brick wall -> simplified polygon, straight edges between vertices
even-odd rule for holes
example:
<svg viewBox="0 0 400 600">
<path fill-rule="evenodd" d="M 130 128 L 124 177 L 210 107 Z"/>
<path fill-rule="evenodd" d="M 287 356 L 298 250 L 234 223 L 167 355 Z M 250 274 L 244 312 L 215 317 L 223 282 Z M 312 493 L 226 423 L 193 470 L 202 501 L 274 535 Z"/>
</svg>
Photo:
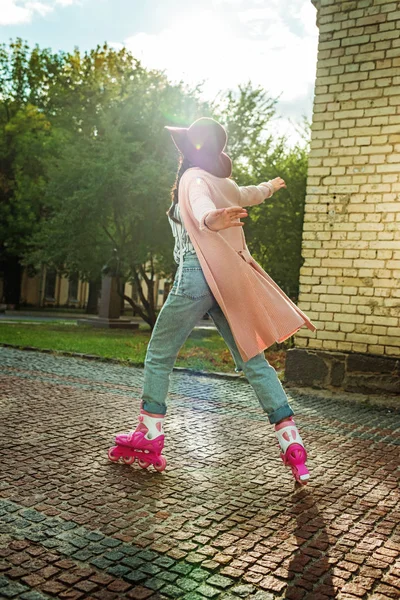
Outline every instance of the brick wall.
<svg viewBox="0 0 400 600">
<path fill-rule="evenodd" d="M 303 348 L 357 352 L 400 357 L 400 22 L 400 3 L 386 0 L 314 0 L 318 10 L 319 46 L 311 145 L 302 250 L 305 261 L 301 270 L 299 307 L 306 312 L 319 328 L 313 334 L 304 328 L 295 336 L 296 347 Z"/>
</svg>

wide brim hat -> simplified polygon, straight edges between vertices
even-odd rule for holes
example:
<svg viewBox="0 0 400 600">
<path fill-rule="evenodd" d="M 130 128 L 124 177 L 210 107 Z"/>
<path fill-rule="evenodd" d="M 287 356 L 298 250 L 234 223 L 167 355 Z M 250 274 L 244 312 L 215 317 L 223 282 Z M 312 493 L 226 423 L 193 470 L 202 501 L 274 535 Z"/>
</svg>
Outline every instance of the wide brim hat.
<svg viewBox="0 0 400 600">
<path fill-rule="evenodd" d="M 232 170 L 232 162 L 229 156 L 223 152 L 227 142 L 227 133 L 223 126 L 212 118 L 200 118 L 193 123 L 189 128 L 165 126 L 170 133 L 176 146 L 181 153 L 192 165 L 200 168 L 218 177 L 225 178 L 230 177 Z"/>
</svg>

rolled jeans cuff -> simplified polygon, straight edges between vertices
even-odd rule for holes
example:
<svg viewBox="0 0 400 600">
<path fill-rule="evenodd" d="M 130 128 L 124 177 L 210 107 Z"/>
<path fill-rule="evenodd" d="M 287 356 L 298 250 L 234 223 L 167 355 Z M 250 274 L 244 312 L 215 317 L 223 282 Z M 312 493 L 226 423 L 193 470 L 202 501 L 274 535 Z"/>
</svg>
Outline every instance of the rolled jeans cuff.
<svg viewBox="0 0 400 600">
<path fill-rule="evenodd" d="M 279 421 L 283 419 L 294 415 L 293 411 L 288 403 L 286 403 L 268 415 L 268 418 L 271 424 L 275 424 L 279 422 Z"/>
<path fill-rule="evenodd" d="M 167 411 L 167 407 L 165 404 L 161 404 L 153 402 L 147 402 L 143 400 L 142 401 L 142 406 L 145 411 L 150 413 L 155 414 L 165 415 Z"/>
</svg>

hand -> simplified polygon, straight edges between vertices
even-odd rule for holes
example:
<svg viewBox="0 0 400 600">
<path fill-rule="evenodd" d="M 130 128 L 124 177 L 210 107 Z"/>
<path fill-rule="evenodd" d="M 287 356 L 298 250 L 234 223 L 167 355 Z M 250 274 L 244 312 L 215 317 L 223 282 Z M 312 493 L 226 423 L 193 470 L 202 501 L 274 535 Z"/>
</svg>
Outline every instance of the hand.
<svg viewBox="0 0 400 600">
<path fill-rule="evenodd" d="M 214 210 L 207 214 L 205 221 L 205 223 L 210 230 L 217 231 L 222 230 L 231 227 L 240 227 L 244 225 L 244 223 L 235 220 L 248 216 L 247 212 L 244 208 L 240 207 L 230 207 L 228 208 L 223 208 Z"/>
<path fill-rule="evenodd" d="M 278 191 L 279 189 L 287 187 L 285 182 L 282 178 L 278 177 L 272 180 L 271 181 L 271 185 L 272 183 L 274 189 L 274 193 Z"/>
</svg>

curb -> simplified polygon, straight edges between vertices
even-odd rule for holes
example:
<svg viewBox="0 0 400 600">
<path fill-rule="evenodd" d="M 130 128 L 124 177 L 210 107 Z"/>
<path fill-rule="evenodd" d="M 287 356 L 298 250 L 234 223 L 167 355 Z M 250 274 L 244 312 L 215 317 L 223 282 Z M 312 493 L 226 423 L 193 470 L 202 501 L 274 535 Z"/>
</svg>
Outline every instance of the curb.
<svg viewBox="0 0 400 600">
<path fill-rule="evenodd" d="M 314 388 L 309 386 L 299 387 L 289 382 L 285 382 L 285 390 L 288 394 L 292 389 L 296 394 L 296 398 L 311 396 L 325 400 L 329 399 L 341 403 L 348 405 L 351 403 L 360 406 L 379 408 L 393 413 L 400 414 L 400 401 L 397 395 L 383 394 L 365 394 L 357 392 L 350 392 L 340 389 L 335 390 L 329 389 Z"/>
<path fill-rule="evenodd" d="M 125 361 L 120 359 L 103 357 L 95 355 L 66 351 L 62 351 L 43 348 L 39 348 L 28 346 L 23 346 L 4 343 L 0 343 L 0 347 L 11 348 L 26 351 L 32 351 L 45 353 L 54 355 L 79 358 L 89 360 L 97 360 L 97 361 L 133 367 L 144 368 L 144 363 L 140 362 L 136 363 L 131 361 Z M 222 379 L 233 380 L 239 380 L 249 382 L 243 373 L 244 375 L 219 372 L 198 371 L 193 369 L 181 367 L 174 367 L 173 371 L 184 373 L 191 375 L 213 378 L 213 377 Z"/>
<path fill-rule="evenodd" d="M 342 402 L 348 405 L 349 403 L 388 410 L 396 413 L 400 412 L 400 403 L 396 396 L 371 395 L 361 394 L 354 392 L 346 392 L 342 390 L 333 391 L 307 387 L 299 387 L 289 383 L 283 382 L 287 391 L 293 390 L 297 396 L 305 396 L 309 395 L 323 399 L 331 399 L 335 401 Z M 44 349 L 28 346 L 21 346 L 4 343 L 0 343 L 0 347 L 12 348 L 20 350 L 40 352 L 54 355 L 78 358 L 133 367 L 144 368 L 144 363 L 135 363 L 112 358 L 100 357 L 96 355 L 65 351 L 60 351 L 48 349 Z M 247 383 L 249 383 L 245 375 L 216 372 L 198 371 L 192 369 L 180 367 L 174 367 L 173 371 L 180 373 L 185 373 L 189 375 L 221 379 L 232 381 L 236 380 Z"/>
</svg>

